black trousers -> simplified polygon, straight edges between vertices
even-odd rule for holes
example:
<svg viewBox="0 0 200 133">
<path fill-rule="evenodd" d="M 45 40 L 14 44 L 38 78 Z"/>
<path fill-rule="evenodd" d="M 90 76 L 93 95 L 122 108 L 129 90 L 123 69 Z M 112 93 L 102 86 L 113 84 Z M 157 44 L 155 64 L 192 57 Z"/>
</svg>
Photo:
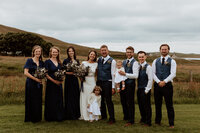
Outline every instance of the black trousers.
<svg viewBox="0 0 200 133">
<path fill-rule="evenodd" d="M 135 113 L 135 105 L 134 101 L 135 89 L 135 84 L 134 82 L 130 83 L 129 84 L 125 82 L 125 90 L 121 90 L 120 94 L 120 98 L 123 110 L 124 118 L 124 120 L 129 120 L 127 121 L 133 124 L 134 123 Z"/>
<path fill-rule="evenodd" d="M 170 127 L 171 126 L 175 125 L 174 124 L 174 117 L 175 117 L 173 105 L 173 86 L 171 82 L 167 83 L 164 87 L 159 87 L 159 86 L 155 81 L 154 86 L 154 94 L 155 104 L 156 112 L 155 123 L 159 124 L 161 123 L 162 115 L 162 110 L 161 112 L 162 107 L 162 103 L 163 97 L 164 97 L 166 105 L 168 117 Z"/>
<path fill-rule="evenodd" d="M 151 125 L 151 119 L 152 115 L 151 102 L 150 97 L 151 99 L 151 89 L 146 95 L 145 92 L 145 88 L 139 88 L 137 91 L 137 96 L 139 108 L 141 117 L 141 120 L 140 121 L 146 124 Z"/>
<path fill-rule="evenodd" d="M 102 119 L 106 119 L 107 117 L 106 105 L 107 105 L 109 116 L 110 116 L 109 121 L 115 121 L 114 114 L 114 106 L 112 100 L 112 82 L 110 81 L 97 81 L 97 85 L 100 86 L 102 90 L 101 95 L 101 113 Z"/>
</svg>

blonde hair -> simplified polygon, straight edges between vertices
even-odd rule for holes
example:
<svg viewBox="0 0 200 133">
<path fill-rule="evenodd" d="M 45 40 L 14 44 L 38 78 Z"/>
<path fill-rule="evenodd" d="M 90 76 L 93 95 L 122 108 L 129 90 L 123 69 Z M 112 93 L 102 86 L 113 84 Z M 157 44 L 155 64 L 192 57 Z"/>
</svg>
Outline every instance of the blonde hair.
<svg viewBox="0 0 200 133">
<path fill-rule="evenodd" d="M 123 61 L 121 60 L 117 60 L 116 63 L 116 67 L 119 63 L 123 68 Z"/>
<path fill-rule="evenodd" d="M 56 58 L 59 64 L 61 64 L 60 55 L 60 49 L 58 47 L 54 46 L 50 48 L 49 55 L 50 59 L 52 57 L 52 53 L 51 55 L 53 49 L 56 49 L 58 52 L 58 56 Z"/>
<path fill-rule="evenodd" d="M 41 46 L 37 45 L 35 45 L 34 47 L 33 45 L 32 52 L 32 57 L 36 56 L 34 54 L 34 53 L 36 49 L 40 49 L 41 50 L 41 54 L 39 58 L 39 60 L 43 61 L 42 60 L 43 56 L 42 58 L 43 54 L 43 51 Z"/>
<path fill-rule="evenodd" d="M 122 60 L 117 60 L 116 63 L 123 63 Z"/>
</svg>

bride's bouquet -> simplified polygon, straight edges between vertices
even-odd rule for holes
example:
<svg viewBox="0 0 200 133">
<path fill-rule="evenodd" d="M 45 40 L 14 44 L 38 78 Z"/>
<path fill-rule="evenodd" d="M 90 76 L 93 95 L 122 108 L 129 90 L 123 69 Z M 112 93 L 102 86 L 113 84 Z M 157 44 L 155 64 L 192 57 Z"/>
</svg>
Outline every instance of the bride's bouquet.
<svg viewBox="0 0 200 133">
<path fill-rule="evenodd" d="M 74 73 L 75 76 L 80 78 L 80 80 L 81 78 L 83 82 L 85 80 L 85 76 L 87 76 L 89 72 L 89 68 L 91 67 L 87 66 L 87 67 L 82 64 L 81 65 L 76 61 L 72 61 L 74 62 L 71 62 L 64 66 L 63 67 L 66 71 L 70 71 Z"/>
<path fill-rule="evenodd" d="M 89 72 L 90 68 L 89 66 L 85 66 L 82 64 L 78 66 L 78 70 L 77 68 L 76 71 L 74 73 L 75 76 L 80 78 L 81 79 L 83 80 L 81 81 L 85 81 L 85 76 L 87 76 Z"/>
<path fill-rule="evenodd" d="M 43 67 L 44 68 L 37 67 L 37 68 L 34 75 L 33 76 L 39 79 L 41 79 L 45 78 L 48 70 L 47 70 Z"/>
<path fill-rule="evenodd" d="M 78 62 L 74 60 L 74 61 L 71 62 L 63 66 L 63 68 L 64 70 L 73 72 L 78 71 L 76 70 L 80 67 L 79 66 Z"/>
</svg>

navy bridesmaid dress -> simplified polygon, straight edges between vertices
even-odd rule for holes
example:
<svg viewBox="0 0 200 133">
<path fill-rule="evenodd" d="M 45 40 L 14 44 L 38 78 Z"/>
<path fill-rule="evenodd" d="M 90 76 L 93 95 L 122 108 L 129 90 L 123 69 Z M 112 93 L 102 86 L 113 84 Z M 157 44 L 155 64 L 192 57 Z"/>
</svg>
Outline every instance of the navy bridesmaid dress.
<svg viewBox="0 0 200 133">
<path fill-rule="evenodd" d="M 27 77 L 26 81 L 25 90 L 25 122 L 38 122 L 42 120 L 42 88 L 43 88 L 42 84 L 39 83 L 34 80 L 31 79 Z M 29 69 L 28 73 L 29 72 L 32 75 L 34 75 L 36 68 L 37 70 L 37 65 L 33 60 L 32 58 L 29 58 L 24 66 L 24 69 Z M 41 61 L 39 61 L 39 67 L 44 67 L 44 63 Z"/>
<path fill-rule="evenodd" d="M 64 95 L 65 105 L 64 107 L 65 119 L 70 120 L 77 120 L 80 116 L 80 94 L 79 87 L 78 78 L 73 75 L 70 75 L 66 74 L 65 82 Z M 69 63 L 70 63 L 70 59 L 68 58 L 63 61 L 63 65 L 65 65 Z"/>
<path fill-rule="evenodd" d="M 45 111 L 44 116 L 45 114 L 45 120 L 48 121 L 62 121 L 63 119 L 63 91 L 62 84 L 58 85 L 47 79 L 46 87 L 45 102 Z M 49 59 L 45 61 L 45 68 L 48 70 L 48 74 L 51 78 L 55 79 L 54 72 L 55 72 L 59 69 L 61 69 L 61 64 L 58 64 L 58 66 L 54 66 L 56 65 Z"/>
</svg>

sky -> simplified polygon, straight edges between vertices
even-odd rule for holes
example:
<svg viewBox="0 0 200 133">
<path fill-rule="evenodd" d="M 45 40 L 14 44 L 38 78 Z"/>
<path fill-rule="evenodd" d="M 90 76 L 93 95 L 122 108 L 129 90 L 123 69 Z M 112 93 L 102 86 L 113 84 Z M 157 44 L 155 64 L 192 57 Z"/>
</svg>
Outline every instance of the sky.
<svg viewBox="0 0 200 133">
<path fill-rule="evenodd" d="M 17 28 L 24 30 L 41 34 L 53 37 L 66 42 L 98 48 L 103 44 L 107 44 L 110 50 L 121 51 L 125 51 L 126 46 L 133 46 L 136 52 L 142 50 L 149 52 L 158 52 L 161 44 L 165 43 L 169 44 L 171 48 L 171 52 L 188 53 L 196 53 L 200 54 L 200 1 L 198 0 L 120 0 L 3 0 L 0 4 L 0 24 Z"/>
</svg>

